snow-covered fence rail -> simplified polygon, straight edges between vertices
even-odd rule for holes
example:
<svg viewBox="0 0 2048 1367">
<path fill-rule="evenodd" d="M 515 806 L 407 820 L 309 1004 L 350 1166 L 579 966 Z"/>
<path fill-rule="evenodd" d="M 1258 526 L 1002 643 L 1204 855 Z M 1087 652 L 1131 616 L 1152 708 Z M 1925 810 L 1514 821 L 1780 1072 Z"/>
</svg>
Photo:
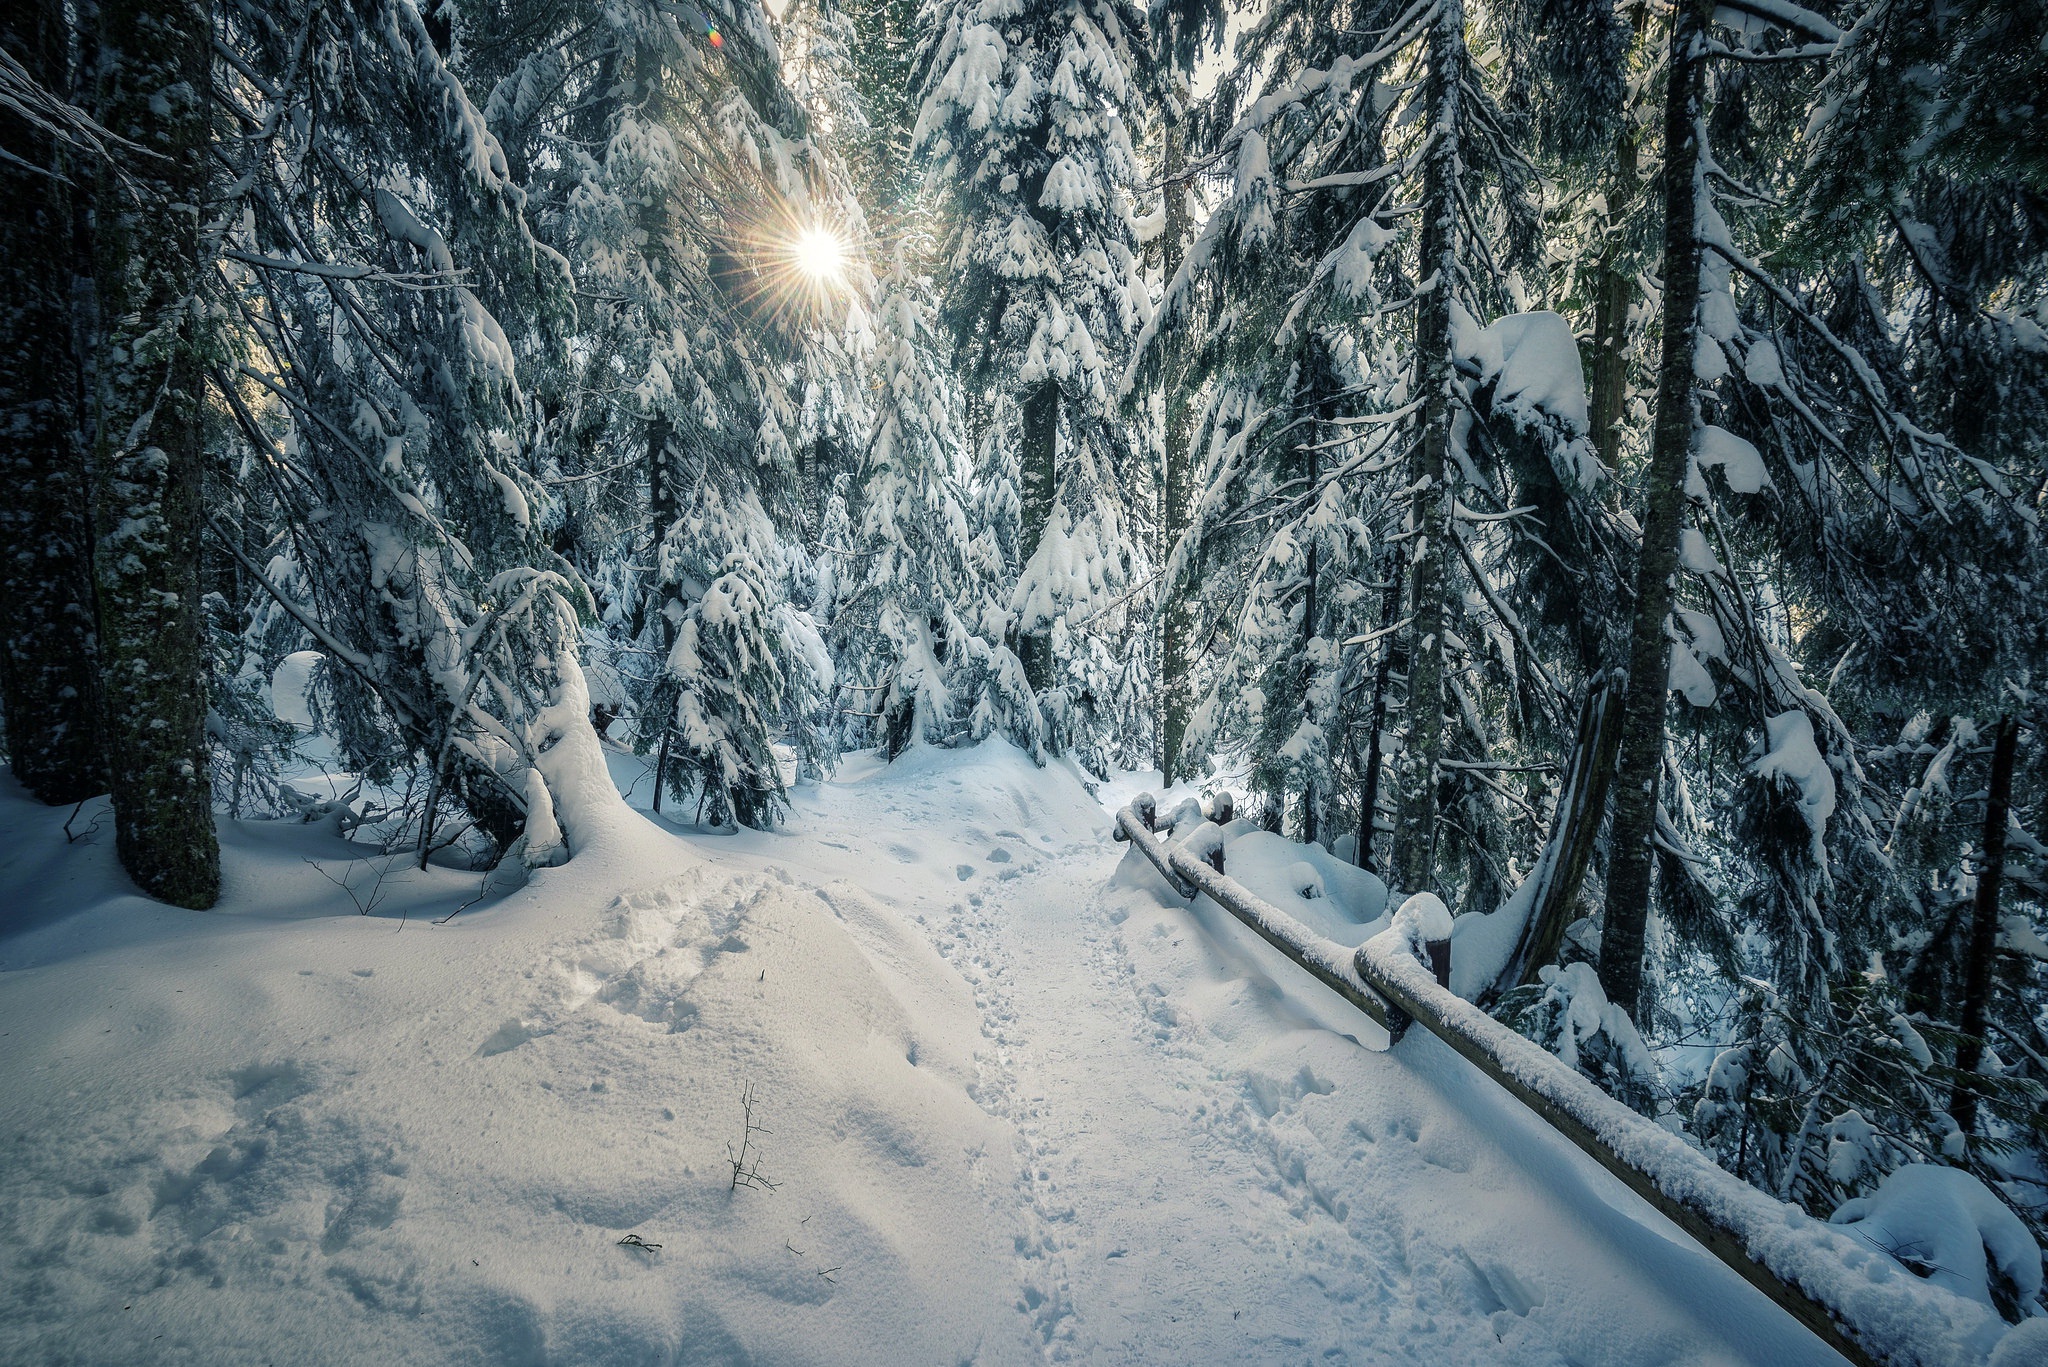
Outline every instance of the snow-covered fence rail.
<svg viewBox="0 0 2048 1367">
<path fill-rule="evenodd" d="M 1448 991 L 1448 943 L 1420 943 L 1410 928 L 1398 924 L 1353 951 L 1313 932 L 1222 873 L 1221 844 L 1196 850 L 1160 841 L 1152 802 L 1143 799 L 1119 812 L 1114 838 L 1131 842 L 1182 896 L 1205 895 L 1398 1038 L 1411 1020 L 1429 1030 L 1846 1359 L 1868 1367 L 1920 1367 L 1971 1360 L 1963 1344 L 1982 1326 L 1968 1317 L 1977 1307 L 1928 1286 L 1896 1267 L 1873 1269 L 1881 1254 L 1768 1196 L 1711 1163 L 1677 1136 L 1616 1102 L 1563 1062 Z"/>
<path fill-rule="evenodd" d="M 1200 892 L 1233 914 L 1275 948 L 1386 1029 L 1398 1028 L 1388 1013 L 1386 1002 L 1362 985 L 1348 965 L 1349 948 L 1316 935 L 1287 914 L 1223 875 L 1220 844 L 1210 852 L 1214 862 L 1207 862 L 1178 847 L 1169 848 L 1156 839 L 1151 802 L 1149 798 L 1120 811 L 1115 838 L 1131 840 L 1181 895 L 1191 897 Z"/>
</svg>

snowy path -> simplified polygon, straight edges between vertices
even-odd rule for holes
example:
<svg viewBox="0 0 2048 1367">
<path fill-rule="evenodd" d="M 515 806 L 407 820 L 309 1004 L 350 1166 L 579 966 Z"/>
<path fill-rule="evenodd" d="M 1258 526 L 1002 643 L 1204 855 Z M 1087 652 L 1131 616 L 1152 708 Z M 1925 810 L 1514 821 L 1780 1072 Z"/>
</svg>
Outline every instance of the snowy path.
<svg viewBox="0 0 2048 1367">
<path fill-rule="evenodd" d="M 911 915 L 972 989 L 982 1020 L 974 1098 L 1015 1133 L 1015 1190 L 987 1193 L 1015 1225 L 1016 1297 L 1026 1346 L 1055 1361 L 1627 1364 L 1840 1361 L 1452 1055 L 1420 1031 L 1395 1056 L 1368 1050 L 1346 1035 L 1374 1029 L 1303 977 L 1294 971 L 1220 915 L 1201 922 L 1138 866 L 1122 872 L 1103 812 L 1078 801 L 1048 810 L 1041 791 L 976 796 L 954 775 L 926 783 L 886 774 L 805 794 L 798 823 L 838 856 L 827 862 L 871 896 Z"/>
<path fill-rule="evenodd" d="M 1205 923 L 1108 840 L 1109 818 L 1070 775 L 993 747 L 849 765 L 833 783 L 801 790 L 785 830 L 724 836 L 625 821 L 615 840 L 442 927 L 426 923 L 474 896 L 474 875 L 379 864 L 317 826 L 253 822 L 226 827 L 228 895 L 213 913 L 183 913 L 136 898 L 97 836 L 66 844 L 58 812 L 0 793 L 0 1022 L 0 1362 L 255 1364 L 763 1364 L 1312 1363 L 1622 1367 L 1836 1362 L 1775 1310 L 1427 1036 L 1379 1053 L 1348 1036 L 1372 1029 L 1222 918 Z M 760 1098 L 762 1191 L 733 1191 L 726 1147 L 739 1136 L 741 1088 Z"/>
</svg>

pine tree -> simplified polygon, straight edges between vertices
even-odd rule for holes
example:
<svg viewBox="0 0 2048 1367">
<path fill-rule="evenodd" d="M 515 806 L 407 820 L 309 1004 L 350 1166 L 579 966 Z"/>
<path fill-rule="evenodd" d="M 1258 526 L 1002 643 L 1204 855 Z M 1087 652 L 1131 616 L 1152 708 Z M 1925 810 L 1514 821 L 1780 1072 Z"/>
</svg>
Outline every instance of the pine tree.
<svg viewBox="0 0 2048 1367">
<path fill-rule="evenodd" d="M 11 606 L 0 635 L 0 712 L 4 712 L 9 762 L 16 779 L 42 801 L 68 804 L 104 790 L 106 780 L 98 737 L 96 651 L 85 439 L 74 291 L 78 260 L 74 185 L 88 176 L 96 148 L 82 148 L 12 109 L 0 115 L 0 192 L 4 192 L 9 250 L 0 271 L 8 306 L 0 318 L 0 431 L 7 433 L 0 474 L 9 495 L 0 508 L 0 597 Z M 23 59 L 25 73 L 55 100 L 72 92 L 70 33 L 61 4 L 33 3 L 13 6 L 0 19 L 0 46 Z"/>
<path fill-rule="evenodd" d="M 879 386 L 876 420 L 856 498 L 859 519 L 831 627 L 842 666 L 856 683 L 848 695 L 850 712 L 874 712 L 882 748 L 892 758 L 911 744 L 982 738 L 995 723 L 1028 751 L 1039 748 L 1038 713 L 1022 683 L 1022 667 L 996 635 L 983 634 L 1002 617 L 994 601 L 995 584 L 979 573 L 971 554 L 955 396 L 936 367 L 937 353 L 929 313 L 921 298 L 926 288 L 900 259 L 883 284 L 874 367 Z"/>
<path fill-rule="evenodd" d="M 563 477 L 592 485 L 578 499 L 608 498 L 607 523 L 619 532 L 582 552 L 609 597 L 604 613 L 642 663 L 624 671 L 634 745 L 656 757 L 658 794 L 698 798 L 746 822 L 772 822 L 783 798 L 774 744 L 791 743 L 814 771 L 826 758 L 821 716 L 832 682 L 812 615 L 828 620 L 839 583 L 821 539 L 835 488 L 872 423 L 864 368 L 873 343 L 871 274 L 859 249 L 865 223 L 843 163 L 815 137 L 799 99 L 781 83 L 779 48 L 762 12 L 741 7 L 692 24 L 668 8 L 628 6 L 547 11 L 552 39 L 497 78 L 490 104 L 538 167 L 535 218 L 569 261 L 587 298 L 578 346 L 596 359 L 568 385 L 589 416 Z M 687 671 L 718 656 L 717 639 L 733 664 L 779 680 L 774 703 L 743 700 L 730 680 L 692 679 Z M 811 95 L 840 68 L 822 29 L 811 29 L 800 55 Z M 749 611 L 704 621 L 706 595 L 734 574 L 729 596 Z M 836 268 L 803 255 L 819 244 L 839 244 Z M 695 617 L 701 648 L 683 651 L 680 632 Z M 726 795 L 693 786 L 707 778 Z"/>
<path fill-rule="evenodd" d="M 234 6 L 228 40 L 256 69 L 281 73 L 276 86 L 251 86 L 255 107 L 232 106 L 248 137 L 234 145 L 241 205 L 225 248 L 246 360 L 212 375 L 263 480 L 240 490 L 270 529 L 260 557 L 217 538 L 327 653 L 343 755 L 373 777 L 420 764 L 429 780 L 419 846 L 426 857 L 441 796 L 452 797 L 491 839 L 533 867 L 561 860 L 599 828 L 603 795 L 584 780 L 598 761 L 576 649 L 576 619 L 591 606 L 580 580 L 541 539 L 551 500 L 537 477 L 540 424 L 520 371 L 545 372 L 566 310 L 564 263 L 533 239 L 507 157 L 454 65 L 456 14 L 396 0 L 363 14 L 306 9 L 288 26 L 263 7 Z M 310 102 L 305 119 L 288 113 L 292 99 Z"/>
<path fill-rule="evenodd" d="M 1570 631 L 1564 598 L 1588 599 L 1583 577 L 1544 575 L 1538 562 L 1615 532 L 1591 495 L 1602 477 L 1590 454 L 1577 375 L 1554 382 L 1537 359 L 1556 351 L 1563 323 L 1512 315 L 1533 220 L 1529 164 L 1516 152 L 1458 19 L 1360 4 L 1339 17 L 1288 4 L 1275 7 L 1239 44 L 1275 66 L 1254 100 L 1244 68 L 1226 74 L 1200 120 L 1209 146 L 1194 165 L 1212 175 L 1233 167 L 1221 204 L 1195 239 L 1141 345 L 1141 369 L 1180 355 L 1209 393 L 1201 426 L 1209 451 L 1202 504 L 1172 563 L 1173 591 L 1194 590 L 1234 623 L 1231 660 L 1265 660 L 1282 640 L 1239 567 L 1283 564 L 1250 547 L 1305 546 L 1308 527 L 1352 530 L 1316 550 L 1317 591 L 1294 588 L 1294 605 L 1340 614 L 1288 649 L 1330 657 L 1326 676 L 1337 685 L 1279 694 L 1229 663 L 1218 670 L 1198 716 L 1199 742 L 1242 743 L 1255 758 L 1270 755 L 1306 721 L 1292 699 L 1331 696 L 1317 759 L 1294 774 L 1321 835 L 1336 824 L 1324 792 L 1358 793 L 1359 857 L 1372 858 L 1386 733 L 1400 731 L 1405 834 L 1397 842 L 1397 870 L 1459 883 L 1472 906 L 1489 906 L 1523 852 L 1499 804 L 1521 801 L 1519 774 L 1495 781 L 1496 747 L 1516 733 L 1554 730 L 1566 715 L 1562 691 L 1530 633 L 1551 619 Z M 1427 200 L 1427 242 L 1395 206 Z M 1435 809 L 1446 793 L 1458 816 L 1441 827 Z M 1430 735 L 1456 750 L 1416 758 Z M 1343 358 L 1339 375 L 1316 364 L 1317 351 Z M 1444 860 L 1431 855 L 1440 828 L 1450 833 Z M 1477 321 L 1507 312 L 1498 331 Z"/>
<path fill-rule="evenodd" d="M 915 140 L 930 158 L 929 182 L 947 193 L 949 223 L 945 254 L 951 283 L 941 310 L 959 342 L 961 382 L 990 403 L 999 459 L 1015 462 L 1019 513 L 1015 588 L 1007 607 L 1016 651 L 1053 721 L 1053 734 L 1100 748 L 1118 744 L 1117 681 L 1104 673 L 1103 632 L 1135 629 L 1118 610 L 1119 595 L 1144 574 L 1134 487 L 1140 479 L 1129 435 L 1112 411 L 1112 393 L 1127 346 L 1150 312 L 1130 228 L 1127 190 L 1137 174 L 1126 119 L 1141 95 L 1142 17 L 1122 0 L 1060 0 L 1023 7 L 957 0 L 934 9 L 919 63 L 924 95 Z"/>
</svg>

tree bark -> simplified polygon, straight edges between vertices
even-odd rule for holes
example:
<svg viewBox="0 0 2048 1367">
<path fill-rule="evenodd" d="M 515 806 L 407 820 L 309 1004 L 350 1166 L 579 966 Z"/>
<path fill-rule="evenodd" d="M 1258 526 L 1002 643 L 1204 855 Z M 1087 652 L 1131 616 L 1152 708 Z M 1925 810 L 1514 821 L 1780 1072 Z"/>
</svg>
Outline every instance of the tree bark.
<svg viewBox="0 0 2048 1367">
<path fill-rule="evenodd" d="M 1590 415 L 1593 442 L 1600 460 L 1611 470 L 1617 467 L 1627 392 L 1627 328 L 1629 311 L 1635 296 L 1634 275 L 1620 268 L 1624 250 L 1622 238 L 1628 210 L 1638 191 L 1639 150 L 1633 122 L 1624 114 L 1623 128 L 1616 141 L 1614 166 L 1607 182 L 1605 226 L 1606 239 L 1596 277 L 1594 332 L 1590 381 Z M 1636 5 L 1632 12 L 1632 27 L 1639 40 L 1648 7 Z"/>
<path fill-rule="evenodd" d="M 1170 788 L 1187 777 L 1192 766 L 1181 753 L 1192 710 L 1191 650 L 1193 627 L 1186 594 L 1163 593 L 1159 613 L 1161 633 L 1158 691 L 1160 702 L 1160 750 L 1163 787 Z M 1170 365 L 1161 368 L 1164 379 L 1164 442 L 1161 491 L 1161 574 L 1174 548 L 1188 531 L 1192 420 L 1183 374 Z M 1185 171 L 1185 151 L 1177 114 L 1168 112 L 1165 130 L 1165 168 L 1166 178 L 1163 237 L 1163 276 L 1169 283 L 1180 269 L 1190 228 L 1186 205 L 1187 187 L 1175 179 Z"/>
<path fill-rule="evenodd" d="M 77 173 L 54 139 L 36 133 L 20 118 L 0 111 L 0 145 L 27 165 L 0 162 L 0 192 L 7 250 L 0 268 L 0 426 L 0 488 L 0 600 L 9 605 L 0 623 L 0 709 L 4 709 L 8 758 L 16 778 L 44 803 L 73 803 L 106 790 L 94 711 L 97 647 L 91 584 L 92 555 L 80 372 L 74 342 L 72 287 L 78 262 L 71 175 Z M 46 90 L 65 98 L 71 93 L 68 29 L 59 0 L 30 0 L 0 8 L 0 42 Z"/>
<path fill-rule="evenodd" d="M 1696 418 L 1694 361 L 1701 273 L 1697 212 L 1704 40 L 1712 3 L 1687 0 L 1678 8 L 1672 36 L 1665 125 L 1662 349 L 1647 495 L 1630 638 L 1619 753 L 1614 778 L 1613 850 L 1598 975 L 1609 999 L 1633 1015 L 1639 1008 L 1644 937 L 1650 900 L 1655 821 L 1664 742 L 1670 654 L 1666 623 L 1673 606 L 1686 477 Z"/>
<path fill-rule="evenodd" d="M 1362 771 L 1359 828 L 1356 853 L 1358 866 L 1368 872 L 1376 872 L 1373 849 L 1377 831 L 1377 818 L 1383 762 L 1382 738 L 1386 724 L 1388 696 L 1397 644 L 1391 635 L 1383 636 L 1381 658 L 1375 671 L 1372 700 L 1369 713 L 1369 739 Z M 1396 622 L 1401 600 L 1401 579 L 1398 556 L 1389 552 L 1386 565 L 1387 586 L 1384 590 L 1379 631 L 1388 633 Z"/>
<path fill-rule="evenodd" d="M 1590 682 L 1581 710 L 1576 739 L 1560 795 L 1551 836 L 1533 878 L 1538 881 L 1524 928 L 1514 952 L 1496 984 L 1496 991 L 1535 980 L 1540 967 L 1555 960 L 1566 929 L 1572 923 L 1606 806 L 1620 736 L 1618 691 L 1610 679 L 1598 676 Z"/>
<path fill-rule="evenodd" d="M 1433 882 L 1438 763 L 1445 733 L 1446 538 L 1452 534 L 1450 438 L 1456 377 L 1450 350 L 1450 322 L 1457 267 L 1459 142 L 1464 16 L 1462 0 L 1445 0 L 1428 38 L 1428 73 L 1425 94 L 1433 139 L 1424 166 L 1421 262 L 1425 282 L 1417 319 L 1418 391 L 1423 400 L 1422 429 L 1410 460 L 1410 635 L 1405 746 L 1397 761 L 1399 808 L 1394 835 L 1392 872 L 1400 890 L 1427 891 Z"/>
<path fill-rule="evenodd" d="M 206 187 L 212 24 L 208 0 L 108 0 L 102 4 L 97 117 L 108 129 L 157 155 L 119 154 L 126 176 L 101 175 L 95 222 L 95 274 L 100 300 L 94 492 L 103 730 L 110 764 L 118 855 L 130 875 L 151 896 L 186 907 L 210 907 L 219 892 L 219 862 L 205 733 L 206 687 L 199 576 L 205 420 L 202 386 L 206 310 L 200 298 L 200 234 Z"/>
<path fill-rule="evenodd" d="M 1981 1066 L 1999 923 L 1999 905 L 2011 808 L 2018 733 L 2017 717 L 2009 714 L 2001 718 L 1994 733 L 1992 765 L 1973 911 L 1956 1061 L 1957 1078 L 1951 1096 L 1950 1113 L 1959 1128 L 1967 1134 L 1975 1128 L 1979 1094 L 1970 1080 Z"/>
<path fill-rule="evenodd" d="M 1020 454 L 1020 569 L 1030 563 L 1050 522 L 1057 493 L 1056 448 L 1060 396 L 1056 381 L 1046 380 L 1026 395 L 1022 404 Z M 1017 651 L 1032 690 L 1040 693 L 1051 687 L 1053 667 L 1050 635 L 1042 629 L 1020 633 Z"/>
</svg>

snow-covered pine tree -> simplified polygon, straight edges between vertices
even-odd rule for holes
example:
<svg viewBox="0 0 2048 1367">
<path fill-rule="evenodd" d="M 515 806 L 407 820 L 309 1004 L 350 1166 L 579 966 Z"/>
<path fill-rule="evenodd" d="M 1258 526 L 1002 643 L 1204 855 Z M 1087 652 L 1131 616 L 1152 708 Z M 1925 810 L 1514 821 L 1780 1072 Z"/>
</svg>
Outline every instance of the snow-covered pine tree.
<svg viewBox="0 0 2048 1367">
<path fill-rule="evenodd" d="M 831 636 L 848 679 L 847 712 L 872 715 L 875 726 L 864 728 L 892 758 L 911 744 L 982 738 L 993 725 L 1033 753 L 1040 748 L 1039 718 L 1019 662 L 1001 641 L 1002 612 L 970 555 L 971 531 L 963 503 L 965 454 L 958 424 L 958 402 L 941 370 L 923 283 L 900 256 L 883 283 L 873 370 L 878 383 L 877 416 L 854 501 L 857 517 Z"/>
<path fill-rule="evenodd" d="M 1883 856 L 1847 863 L 1845 896 L 1878 904 L 1903 1000 L 1957 1029 L 1949 1110 L 1978 1158 L 2010 1141 L 2009 1123 L 1978 1124 L 1978 1094 L 2029 1070 L 1981 1067 L 2017 1038 L 2039 1084 L 2040 1005 L 2048 993 L 2027 912 L 2042 913 L 2039 767 L 2022 759 L 2041 745 L 2040 662 L 2048 656 L 2048 554 L 2039 523 L 2041 489 L 2048 486 L 2048 344 L 2048 164 L 2014 109 L 2048 78 L 2048 19 L 2037 7 L 1990 2 L 1962 13 L 1905 0 L 1873 0 L 1834 47 L 1806 141 L 1793 243 L 1815 270 L 1829 270 L 1827 322 L 1844 341 L 1874 359 L 1874 375 L 1913 420 L 1938 428 L 1950 446 L 1908 469 L 1920 507 L 1887 507 L 1870 498 L 1836 499 L 1801 521 L 1837 553 L 1797 563 L 1831 607 L 1830 649 L 1847 640 L 1856 654 L 1836 691 L 1869 743 L 1862 762 L 1886 818 Z"/>
<path fill-rule="evenodd" d="M 201 241 L 210 201 L 213 38 L 212 7 L 204 0 L 109 0 L 99 6 L 93 114 L 123 144 L 100 170 L 95 198 L 93 262 L 98 314 L 93 374 L 94 500 L 101 732 L 111 781 L 118 852 L 124 869 L 152 896 L 186 907 L 210 907 L 218 893 L 220 871 L 206 740 L 205 641 L 200 575 L 206 442 L 205 367 L 213 355 L 214 310 L 203 296 Z"/>
<path fill-rule="evenodd" d="M 1690 194 L 1702 274 L 1693 307 L 1666 293 L 1665 369 L 1658 399 L 1698 404 L 1698 413 L 1658 440 L 1643 555 L 1660 546 L 1676 573 L 1671 619 L 1652 624 L 1639 597 L 1632 680 L 1647 672 L 1644 718 L 1662 733 L 1666 684 L 1686 694 L 1689 726 L 1747 750 L 1742 783 L 1725 790 L 1710 768 L 1698 793 L 1663 737 L 1647 730 L 1634 753 L 1624 747 L 1617 802 L 1662 779 L 1674 784 L 1672 799 L 1618 812 L 1602 956 L 1611 995 L 1623 1000 L 1646 912 L 1653 860 L 1668 891 L 1688 814 L 1726 802 L 1718 827 L 1742 832 L 1727 851 L 1746 929 L 1774 946 L 1765 972 L 1789 1001 L 1819 1004 L 1833 979 L 1882 946 L 1881 896 L 1846 893 L 1841 877 L 1888 882 L 1879 792 L 1868 787 L 1851 727 L 1837 704 L 1911 655 L 1915 677 L 1954 681 L 2039 637 L 2023 584 L 2037 561 L 2012 473 L 1935 431 L 1945 415 L 1914 376 L 1929 360 L 1879 297 L 1866 255 L 1783 252 L 1766 268 L 1765 246 L 1786 240 L 1773 204 L 1797 199 L 1793 142 L 1814 107 L 1807 64 L 1841 37 L 1825 18 L 1790 7 L 1768 17 L 1699 19 L 1693 44 L 1704 102 L 1688 126 L 1703 140 Z M 2010 629 L 1978 636 L 1945 624 L 1985 620 L 1964 604 L 1995 581 Z M 1984 577 L 1979 554 L 2020 574 Z M 1673 515 L 1654 526 L 1660 489 Z M 1927 299 L 1916 279 L 1898 297 Z"/>
<path fill-rule="evenodd" d="M 1347 618 L 1313 632 L 1311 653 L 1338 652 L 1339 716 L 1319 724 L 1326 753 L 1358 777 L 1333 787 L 1379 795 L 1379 742 L 1407 673 L 1406 741 L 1433 735 L 1459 752 L 1407 762 L 1407 830 L 1428 834 L 1398 842 L 1410 876 L 1430 862 L 1473 903 L 1490 908 L 1532 849 L 1517 850 L 1496 804 L 1524 801 L 1522 766 L 1493 753 L 1518 730 L 1555 731 L 1567 712 L 1564 695 L 1534 638 L 1538 555 L 1598 566 L 1598 554 L 1572 555 L 1602 519 L 1591 494 L 1601 477 L 1585 441 L 1584 396 L 1567 330 L 1548 314 L 1478 324 L 1517 306 L 1513 256 L 1530 238 L 1529 166 L 1511 145 L 1458 13 L 1353 5 L 1337 21 L 1307 5 L 1277 5 L 1240 39 L 1240 52 L 1260 54 L 1257 98 L 1249 65 L 1226 74 L 1202 119 L 1197 174 L 1228 174 L 1220 204 L 1199 233 L 1142 343 L 1142 363 L 1160 361 L 1170 338 L 1209 390 L 1200 430 L 1210 453 L 1202 504 L 1173 561 L 1172 582 L 1202 591 L 1237 622 L 1234 658 L 1261 659 L 1271 646 L 1258 602 L 1306 606 L 1305 585 L 1271 598 L 1250 590 L 1234 567 L 1267 564 L 1256 548 L 1298 542 L 1307 526 L 1353 525 L 1341 554 L 1333 541 L 1317 553 L 1318 610 L 1340 605 Z M 1243 670 L 1224 667 L 1211 687 L 1205 722 L 1257 754 L 1260 745 L 1228 718 L 1272 700 Z M 1440 790 L 1458 810 L 1441 860 L 1430 857 Z M 1346 373 L 1303 386 L 1314 348 L 1341 358 Z M 1401 205 L 1427 200 L 1428 258 Z M 1405 569 L 1385 556 L 1402 544 Z"/>
<path fill-rule="evenodd" d="M 1053 742 L 1076 741 L 1098 762 L 1132 742 L 1131 729 L 1149 723 L 1149 697 L 1135 697 L 1119 669 L 1144 643 L 1125 592 L 1143 580 L 1147 563 L 1137 513 L 1145 481 L 1129 430 L 1112 411 L 1112 392 L 1130 341 L 1150 313 L 1130 223 L 1128 190 L 1137 175 L 1127 121 L 1142 96 L 1143 18 L 1129 0 L 949 0 L 927 10 L 916 143 L 930 158 L 929 183 L 943 196 L 947 221 L 942 314 L 958 341 L 961 381 L 994 438 L 983 482 L 999 486 L 1014 463 L 1018 521 L 1009 634 L 1052 723 Z"/>
<path fill-rule="evenodd" d="M 74 291 L 78 262 L 76 186 L 91 179 L 96 148 L 72 146 L 58 128 L 42 126 L 13 106 L 0 113 L 0 189 L 9 245 L 0 275 L 0 430 L 7 434 L 0 460 L 0 600 L 10 605 L 0 624 L 0 713 L 4 713 L 8 762 L 17 781 L 43 801 L 68 804 L 104 790 L 106 779 L 97 738 L 96 628 L 93 618 L 92 557 Z M 73 94 L 70 29 L 61 5 L 14 5 L 0 16 L 0 46 L 23 63 L 23 72 L 55 101 Z"/>
<path fill-rule="evenodd" d="M 457 71 L 456 12 L 391 0 L 359 12 L 228 4 L 226 45 L 257 77 L 235 83 L 228 100 L 242 135 L 230 146 L 239 196 L 224 252 L 242 334 L 238 360 L 217 359 L 214 384 L 258 460 L 248 509 L 269 519 L 270 547 L 243 567 L 299 619 L 314 646 L 326 653 L 344 755 L 370 773 L 421 763 L 431 781 L 420 841 L 424 859 L 440 794 L 450 794 L 501 848 L 514 845 L 529 867 L 561 859 L 591 837 L 608 801 L 576 648 L 577 617 L 589 607 L 582 584 L 541 539 L 547 492 L 534 478 L 536 423 L 518 370 L 543 364 L 564 314 L 567 279 L 561 260 L 532 239 L 505 154 Z"/>
<path fill-rule="evenodd" d="M 783 785 L 772 746 L 786 739 L 814 770 L 824 757 L 819 712 L 832 680 L 813 625 L 795 602 L 836 591 L 803 542 L 818 534 L 832 491 L 869 423 L 864 373 L 872 282 L 860 251 L 864 222 L 840 161 L 814 137 L 802 106 L 781 81 L 778 44 L 758 6 L 693 10 L 651 4 L 544 8 L 550 36 L 497 76 L 490 106 L 537 169 L 532 187 L 542 231 L 574 263 L 582 305 L 577 346 L 592 358 L 574 382 L 584 450 L 563 453 L 563 479 L 591 484 L 616 534 L 582 552 L 607 596 L 605 618 L 620 638 L 633 743 L 656 757 L 659 791 L 754 823 L 773 820 Z M 773 699 L 741 699 L 730 680 L 751 669 L 780 681 Z M 727 674 L 693 680 L 697 667 Z"/>
</svg>

